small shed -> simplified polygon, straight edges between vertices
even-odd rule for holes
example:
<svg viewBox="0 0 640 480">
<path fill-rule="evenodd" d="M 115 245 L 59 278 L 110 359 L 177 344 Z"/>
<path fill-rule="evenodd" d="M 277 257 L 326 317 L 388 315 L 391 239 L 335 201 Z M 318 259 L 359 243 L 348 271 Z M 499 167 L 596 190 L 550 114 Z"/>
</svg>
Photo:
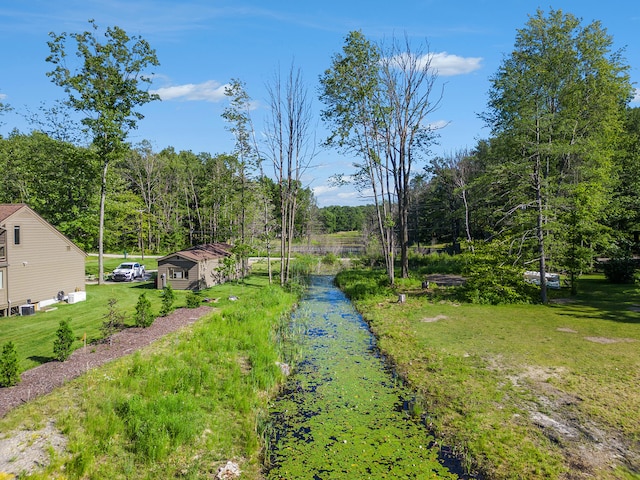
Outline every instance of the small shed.
<svg viewBox="0 0 640 480">
<path fill-rule="evenodd" d="M 227 280 L 219 269 L 223 263 L 223 259 L 232 255 L 232 246 L 225 243 L 209 243 L 196 246 L 167 255 L 158 259 L 157 289 L 161 289 L 169 283 L 173 289 L 182 290 L 198 290 L 210 287 L 217 284 L 223 283 Z"/>
</svg>

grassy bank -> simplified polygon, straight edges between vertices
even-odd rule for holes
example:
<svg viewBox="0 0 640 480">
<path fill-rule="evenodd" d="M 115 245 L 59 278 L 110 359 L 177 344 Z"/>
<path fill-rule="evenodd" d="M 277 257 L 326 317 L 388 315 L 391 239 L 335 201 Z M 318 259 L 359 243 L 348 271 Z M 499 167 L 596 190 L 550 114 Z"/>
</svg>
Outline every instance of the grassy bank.
<svg viewBox="0 0 640 480">
<path fill-rule="evenodd" d="M 0 433 L 24 430 L 38 431 L 52 421 L 68 440 L 65 453 L 50 452 L 52 462 L 43 473 L 20 477 L 33 479 L 68 478 L 186 479 L 213 478 L 218 467 L 230 460 L 237 462 L 243 472 L 243 478 L 261 478 L 262 427 L 266 420 L 268 402 L 283 377 L 277 362 L 290 360 L 293 353 L 285 338 L 289 331 L 289 313 L 297 300 L 296 296 L 268 283 L 264 276 L 252 276 L 242 285 L 225 285 L 207 290 L 204 295 L 222 298 L 216 305 L 216 311 L 185 330 L 170 335 L 139 352 L 92 371 L 45 396 L 12 411 L 0 421 Z M 126 292 L 136 288 L 130 285 L 119 285 L 118 298 L 124 305 Z M 102 286 L 88 297 L 101 295 L 112 286 Z M 230 293 L 238 297 L 237 301 L 225 300 Z"/>
<path fill-rule="evenodd" d="M 584 293 L 576 298 L 547 306 L 539 305 L 488 306 L 431 301 L 427 292 L 409 287 L 413 282 L 404 282 L 404 290 L 387 290 L 376 272 L 350 271 L 338 275 L 338 281 L 343 289 L 357 299 L 357 307 L 369 321 L 381 347 L 416 391 L 428 426 L 467 463 L 470 470 L 478 469 L 491 479 L 522 478 L 583 478 L 614 479 L 637 478 L 640 472 L 640 404 L 640 316 L 637 312 L 640 296 L 634 287 L 607 284 L 601 276 L 588 277 L 581 284 Z M 407 293 L 407 303 L 397 303 L 398 293 Z"/>
</svg>

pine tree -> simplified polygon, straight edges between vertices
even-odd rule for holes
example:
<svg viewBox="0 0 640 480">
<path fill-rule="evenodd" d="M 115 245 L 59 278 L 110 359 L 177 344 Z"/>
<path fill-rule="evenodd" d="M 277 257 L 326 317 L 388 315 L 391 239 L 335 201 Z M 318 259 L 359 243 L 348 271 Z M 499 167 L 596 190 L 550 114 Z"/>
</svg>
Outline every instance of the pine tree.
<svg viewBox="0 0 640 480">
<path fill-rule="evenodd" d="M 135 321 L 137 326 L 145 328 L 151 326 L 154 320 L 154 317 L 152 312 L 150 300 L 146 296 L 143 292 L 139 297 L 136 307 Z"/>
<path fill-rule="evenodd" d="M 0 358 L 0 387 L 7 387 L 15 385 L 20 382 L 20 376 L 18 373 L 18 362 L 15 344 L 11 341 L 4 344 Z"/>
<path fill-rule="evenodd" d="M 54 355 L 55 359 L 62 362 L 66 360 L 70 355 L 72 351 L 71 349 L 73 342 L 73 333 L 68 321 L 63 319 L 59 322 L 59 327 L 57 331 L 53 346 Z"/>
</svg>

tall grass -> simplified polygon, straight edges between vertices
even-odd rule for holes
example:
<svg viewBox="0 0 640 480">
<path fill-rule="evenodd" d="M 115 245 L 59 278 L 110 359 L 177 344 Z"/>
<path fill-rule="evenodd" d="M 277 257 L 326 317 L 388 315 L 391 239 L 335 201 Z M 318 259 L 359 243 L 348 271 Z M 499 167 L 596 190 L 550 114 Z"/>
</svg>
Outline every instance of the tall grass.
<svg viewBox="0 0 640 480">
<path fill-rule="evenodd" d="M 209 478 L 218 466 L 232 459 L 239 461 L 246 478 L 259 478 L 262 452 L 261 423 L 271 397 L 284 377 L 277 363 L 287 356 L 287 338 L 274 340 L 298 297 L 277 287 L 268 285 L 265 277 L 253 276 L 236 293 L 237 301 L 220 300 L 215 311 L 189 328 L 169 336 L 140 352 L 88 373 L 53 393 L 9 413 L 0 425 L 32 425 L 42 418 L 52 417 L 69 439 L 67 452 L 45 470 L 48 475 L 63 467 L 68 478 L 126 478 L 130 479 Z M 220 291 L 218 287 L 205 292 L 205 296 L 215 297 Z"/>
</svg>

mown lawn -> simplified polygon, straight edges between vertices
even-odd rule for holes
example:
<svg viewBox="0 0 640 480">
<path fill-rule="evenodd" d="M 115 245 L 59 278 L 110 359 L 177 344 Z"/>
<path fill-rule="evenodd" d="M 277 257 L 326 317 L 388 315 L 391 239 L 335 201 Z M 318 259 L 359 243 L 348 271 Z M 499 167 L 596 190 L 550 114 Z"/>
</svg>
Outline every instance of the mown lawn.
<svg viewBox="0 0 640 480">
<path fill-rule="evenodd" d="M 134 324 L 135 306 L 141 293 L 145 293 L 152 303 L 153 312 L 159 312 L 161 304 L 161 291 L 155 289 L 153 281 L 130 283 L 111 283 L 100 286 L 93 284 L 86 284 L 87 297 L 86 301 L 70 305 L 64 302 L 58 303 L 43 311 L 38 312 L 33 316 L 26 317 L 16 316 L 0 318 L 0 344 L 11 341 L 16 345 L 21 372 L 53 359 L 53 343 L 60 320 L 67 318 L 76 338 L 74 348 L 80 347 L 85 337 L 88 343 L 102 337 L 100 328 L 109 309 L 109 300 L 113 298 L 117 300 L 116 308 L 125 315 L 125 325 L 130 326 Z M 124 261 L 141 261 L 141 258 L 128 256 L 128 259 L 105 257 L 105 272 L 110 272 Z M 94 256 L 87 256 L 85 270 L 88 275 L 98 276 L 98 258 Z M 185 306 L 185 292 L 176 291 L 176 306 L 180 307 Z M 144 264 L 148 270 L 157 270 L 157 260 L 145 258 Z"/>
<path fill-rule="evenodd" d="M 152 303 L 153 311 L 158 314 L 161 303 L 161 291 L 154 288 L 152 282 L 136 283 L 103 284 L 103 286 L 86 284 L 87 300 L 73 304 L 62 302 L 55 304 L 51 310 L 38 312 L 34 315 L 26 317 L 16 316 L 0 318 L 0 338 L 2 343 L 12 340 L 16 346 L 21 371 L 28 369 L 53 359 L 53 343 L 60 320 L 67 319 L 76 339 L 74 348 L 81 347 L 85 334 L 88 343 L 103 337 L 100 328 L 109 309 L 109 299 L 116 298 L 116 308 L 125 315 L 125 325 L 130 326 L 134 324 L 135 306 L 141 293 L 145 293 Z M 185 306 L 184 292 L 177 292 L 176 306 Z"/>
<path fill-rule="evenodd" d="M 431 302 L 424 291 L 406 288 L 407 303 L 397 303 L 397 291 L 364 297 L 356 302 L 378 337 L 381 349 L 393 359 L 398 369 L 418 393 L 427 424 L 474 469 L 484 472 L 488 478 L 587 478 L 610 479 L 640 478 L 640 326 L 640 295 L 634 286 L 610 285 L 600 276 L 589 276 L 582 281 L 582 293 L 574 299 L 556 298 L 554 304 L 493 306 Z M 363 279 L 346 274 L 341 281 L 346 289 Z M 555 292 L 554 297 L 564 297 L 565 292 Z"/>
</svg>

